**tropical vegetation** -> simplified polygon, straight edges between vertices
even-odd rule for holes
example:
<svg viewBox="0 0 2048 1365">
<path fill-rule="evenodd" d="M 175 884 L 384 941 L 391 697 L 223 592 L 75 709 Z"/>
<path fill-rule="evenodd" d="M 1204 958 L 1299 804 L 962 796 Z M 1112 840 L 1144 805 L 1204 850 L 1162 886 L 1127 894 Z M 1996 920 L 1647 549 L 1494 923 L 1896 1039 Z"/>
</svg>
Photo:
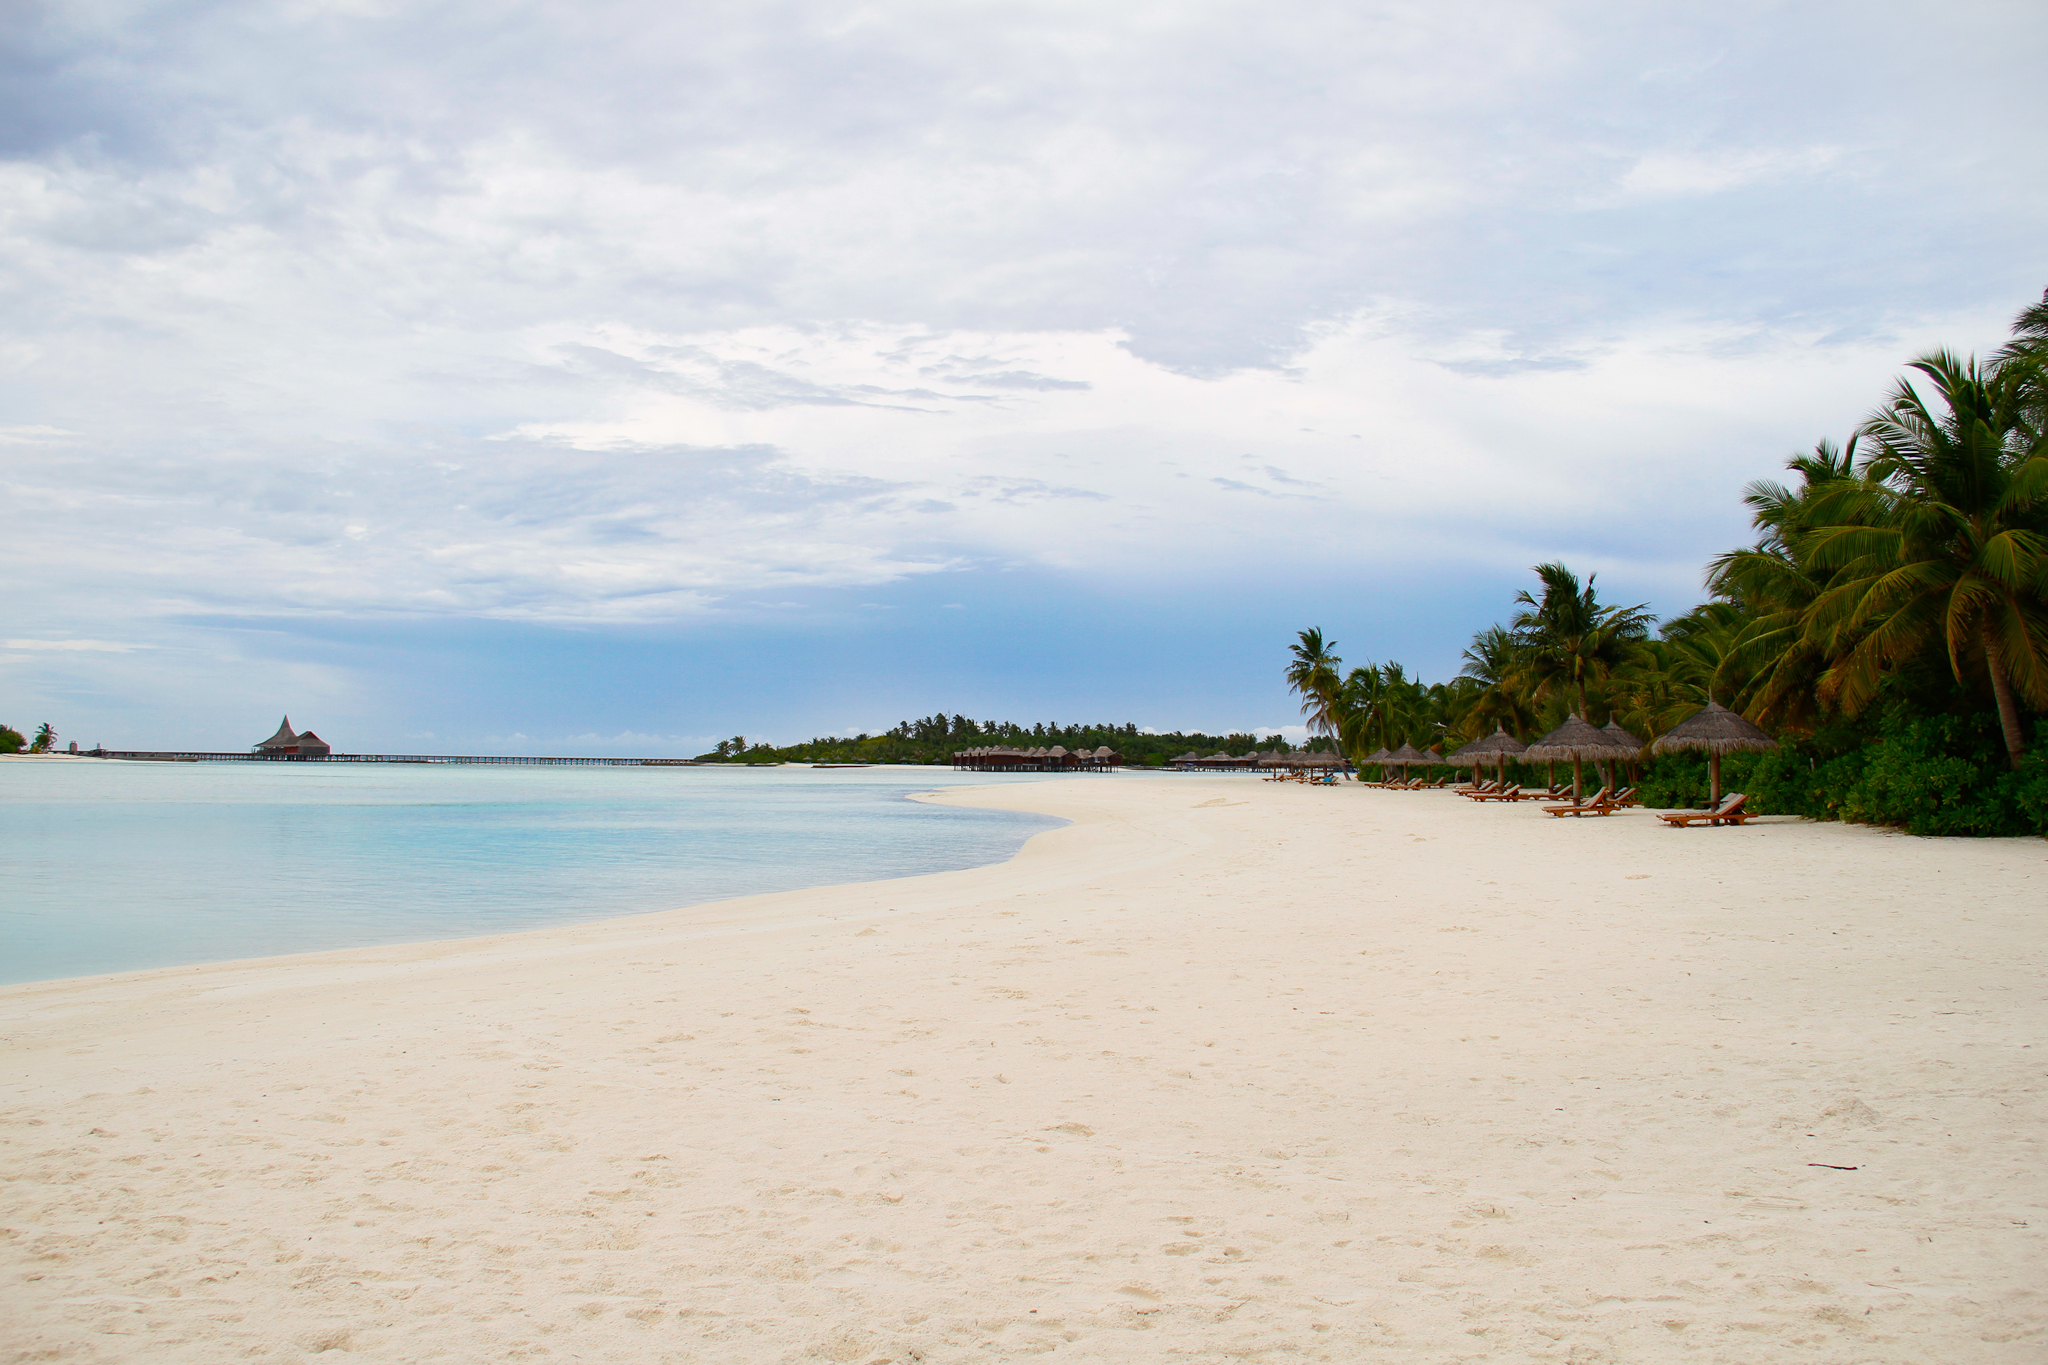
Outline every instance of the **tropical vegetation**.
<svg viewBox="0 0 2048 1365">
<path fill-rule="evenodd" d="M 1640 606 L 1603 602 L 1594 579 L 1557 562 L 1538 565 L 1507 621 L 1478 631 L 1455 678 L 1426 684 L 1392 661 L 1345 667 L 1319 628 L 1301 632 L 1285 672 L 1310 726 L 1356 760 L 1407 743 L 1444 752 L 1501 727 L 1526 742 L 1576 712 L 1595 725 L 1613 722 L 1650 741 L 1712 700 L 1737 710 L 1781 740 L 1776 752 L 1729 757 L 1726 770 L 1758 809 L 1896 825 L 1918 834 L 2048 834 L 2048 296 L 2019 316 L 2009 344 L 1984 360 L 1938 351 L 1920 357 L 1841 447 L 1827 441 L 1787 462 L 1791 481 L 1757 481 L 1743 490 L 1756 538 L 1706 566 L 1707 601 L 1661 624 Z M 1651 760 L 1636 773 L 1647 800 L 1680 805 L 1705 798 L 1705 758 L 1672 755 Z"/>
<path fill-rule="evenodd" d="M 804 743 L 778 747 L 736 736 L 698 758 L 704 762 L 756 763 L 797 762 L 951 764 L 953 754 L 964 748 L 1000 745 L 1021 748 L 1112 749 L 1134 766 L 1160 766 L 1189 751 L 1242 753 L 1255 749 L 1286 752 L 1292 747 L 1278 736 L 1241 733 L 1223 735 L 1183 732 L 1160 733 L 1144 730 L 1133 722 L 1119 725 L 1043 722 L 1026 726 L 1012 722 L 976 721 L 962 714 L 936 713 L 928 718 L 906 721 L 883 733 L 819 737 Z M 1329 748 L 1327 741 L 1309 747 Z"/>
</svg>

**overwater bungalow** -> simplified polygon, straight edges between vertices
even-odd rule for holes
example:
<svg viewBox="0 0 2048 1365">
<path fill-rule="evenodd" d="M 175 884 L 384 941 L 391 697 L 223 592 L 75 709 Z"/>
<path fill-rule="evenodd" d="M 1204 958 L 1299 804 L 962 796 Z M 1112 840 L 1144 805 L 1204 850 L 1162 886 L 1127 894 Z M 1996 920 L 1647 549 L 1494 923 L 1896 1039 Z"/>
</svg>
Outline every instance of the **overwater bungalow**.
<svg viewBox="0 0 2048 1365">
<path fill-rule="evenodd" d="M 1102 745 L 1093 751 L 1083 750 L 1069 751 L 1061 745 L 1048 748 L 1017 749 L 1004 746 L 985 746 L 954 752 L 952 765 L 959 770 L 1005 772 L 1105 772 L 1124 761 L 1120 753 Z"/>
<path fill-rule="evenodd" d="M 330 746 L 313 732 L 294 733 L 286 715 L 274 735 L 253 747 L 253 753 L 264 758 L 290 759 L 299 758 L 326 758 L 331 752 Z"/>
</svg>

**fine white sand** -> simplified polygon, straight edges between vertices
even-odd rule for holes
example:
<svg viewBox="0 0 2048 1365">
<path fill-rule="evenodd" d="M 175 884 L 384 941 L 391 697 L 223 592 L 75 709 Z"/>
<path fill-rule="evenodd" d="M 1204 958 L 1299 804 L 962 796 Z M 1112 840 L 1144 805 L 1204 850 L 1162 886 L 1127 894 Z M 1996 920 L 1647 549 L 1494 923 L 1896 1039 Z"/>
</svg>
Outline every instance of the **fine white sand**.
<svg viewBox="0 0 2048 1365">
<path fill-rule="evenodd" d="M 2048 849 L 2041 841 L 1935 841 L 1797 821 L 1674 831 L 1639 813 L 1573 822 L 1453 797 L 1215 778 L 1117 777 L 966 790 L 940 799 L 1069 816 L 1007 865 L 490 939 L 157 971 L 1 990 L 5 1359 L 211 1365 L 233 1361 L 977 1362 L 1039 1356 L 1086 1362 L 2037 1362 L 2048 1357 L 2043 969 Z"/>
</svg>

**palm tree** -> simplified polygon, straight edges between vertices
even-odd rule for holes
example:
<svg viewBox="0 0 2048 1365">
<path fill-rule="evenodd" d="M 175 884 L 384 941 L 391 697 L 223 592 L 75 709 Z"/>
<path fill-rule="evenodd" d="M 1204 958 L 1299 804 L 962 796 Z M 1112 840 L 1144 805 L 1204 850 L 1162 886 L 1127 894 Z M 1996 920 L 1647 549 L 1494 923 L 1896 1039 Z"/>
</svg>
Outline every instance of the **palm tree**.
<svg viewBox="0 0 2048 1365">
<path fill-rule="evenodd" d="M 1374 748 L 1388 747 L 1381 737 L 1385 727 L 1385 693 L 1380 669 L 1376 665 L 1368 664 L 1353 668 L 1345 678 L 1338 694 L 1335 710 L 1341 749 L 1355 761 Z"/>
<path fill-rule="evenodd" d="M 2017 316 L 2012 331 L 2015 340 L 1998 355 L 2001 362 L 2029 352 L 2037 355 L 2048 348 L 2048 291 L 2044 291 L 2042 301 L 2025 309 Z"/>
<path fill-rule="evenodd" d="M 1286 669 L 1285 677 L 1290 689 L 1302 698 L 1301 711 L 1307 717 L 1310 735 L 1320 731 L 1337 741 L 1336 711 L 1342 680 L 1339 671 L 1342 661 L 1334 652 L 1335 641 L 1326 642 L 1319 627 L 1298 632 L 1298 643 L 1290 647 L 1293 659 Z"/>
<path fill-rule="evenodd" d="M 1341 747 L 1355 760 L 1374 748 L 1392 748 L 1418 738 L 1427 745 L 1441 732 L 1443 704 L 1433 704 L 1433 690 L 1408 677 L 1402 664 L 1391 661 L 1383 665 L 1368 664 L 1353 668 L 1344 680 L 1333 709 Z"/>
<path fill-rule="evenodd" d="M 1828 651 L 1809 630 L 1808 612 L 1834 575 L 1812 563 L 1813 535 L 1823 522 L 1815 510 L 1822 497 L 1859 478 L 1853 465 L 1858 438 L 1852 437 L 1845 449 L 1821 440 L 1811 455 L 1792 456 L 1786 467 L 1801 476 L 1797 489 L 1770 480 L 1751 482 L 1743 492 L 1760 538 L 1754 546 L 1717 557 L 1709 566 L 1708 585 L 1747 617 L 1730 644 L 1714 680 L 1715 700 L 1729 700 L 1752 719 L 1779 727 L 1808 727 L 1815 718 L 1818 681 L 1827 665 Z"/>
<path fill-rule="evenodd" d="M 1852 713 L 1873 698 L 1884 670 L 1941 642 L 1955 678 L 1980 667 L 1995 700 L 2010 763 L 2017 768 L 2025 748 L 2017 701 L 2048 709 L 2048 606 L 2041 598 L 2048 561 L 2043 512 L 2048 512 L 2048 445 L 2039 424 L 2041 368 L 2038 358 L 2006 355 L 1983 367 L 1940 350 L 1909 366 L 1927 380 L 1937 400 L 1931 404 L 1906 378 L 1860 430 L 1873 447 L 1860 482 L 1840 484 L 1816 500 L 1816 515 L 1834 522 L 1813 532 L 1812 561 L 1840 575 L 1807 611 L 1810 632 L 1846 643 L 1822 681 L 1821 693 Z"/>
<path fill-rule="evenodd" d="M 1646 638 L 1652 619 L 1639 603 L 1636 607 L 1606 607 L 1598 602 L 1592 574 L 1582 586 L 1576 575 L 1561 563 L 1546 563 L 1533 568 L 1543 585 L 1540 599 L 1523 590 L 1514 600 L 1528 608 L 1512 618 L 1513 634 L 1526 662 L 1526 680 L 1539 698 L 1563 691 L 1576 697 L 1578 715 L 1586 715 L 1589 687 L 1599 682 L 1626 658 L 1632 645 Z"/>
<path fill-rule="evenodd" d="M 1515 637 L 1507 628 L 1495 624 L 1477 633 L 1463 655 L 1465 662 L 1459 676 L 1472 682 L 1475 687 L 1465 726 L 1476 735 L 1488 733 L 1496 725 L 1521 738 L 1534 731 L 1536 718 L 1522 685 L 1523 658 Z"/>
</svg>

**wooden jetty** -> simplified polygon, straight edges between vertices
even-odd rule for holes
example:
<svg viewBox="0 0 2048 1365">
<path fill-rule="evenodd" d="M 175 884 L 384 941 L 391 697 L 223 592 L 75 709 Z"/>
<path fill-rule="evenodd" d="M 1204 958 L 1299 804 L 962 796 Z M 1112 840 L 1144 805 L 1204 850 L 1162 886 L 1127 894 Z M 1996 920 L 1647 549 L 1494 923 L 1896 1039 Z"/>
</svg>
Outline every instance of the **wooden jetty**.
<svg viewBox="0 0 2048 1365">
<path fill-rule="evenodd" d="M 163 751 L 122 751 L 101 748 L 83 752 L 86 756 L 131 761 L 187 762 L 368 763 L 431 765 L 494 765 L 655 767 L 700 766 L 697 760 L 668 758 L 365 754 L 298 754 L 281 756 L 259 752 Z"/>
</svg>

